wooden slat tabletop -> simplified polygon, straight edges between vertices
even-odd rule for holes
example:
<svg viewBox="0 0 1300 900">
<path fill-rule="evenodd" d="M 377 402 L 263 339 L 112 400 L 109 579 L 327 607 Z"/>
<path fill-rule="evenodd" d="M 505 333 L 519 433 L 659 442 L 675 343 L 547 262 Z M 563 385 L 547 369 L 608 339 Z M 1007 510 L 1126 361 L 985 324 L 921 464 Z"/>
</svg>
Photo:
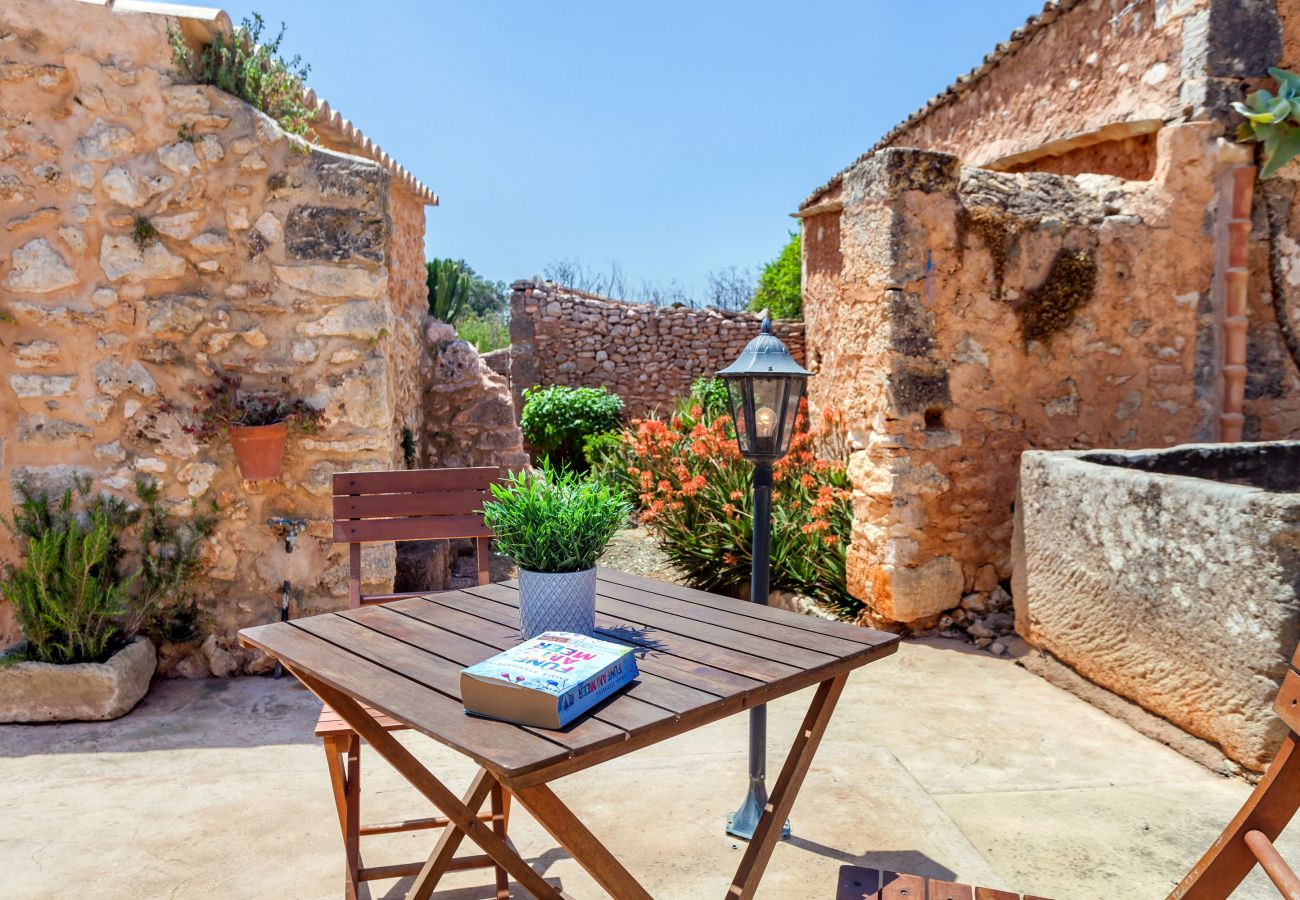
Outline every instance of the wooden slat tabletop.
<svg viewBox="0 0 1300 900">
<path fill-rule="evenodd" d="M 600 567 L 597 584 L 597 631 L 599 637 L 635 646 L 640 676 L 631 686 L 561 731 L 527 727 L 466 716 L 459 695 L 459 671 L 518 643 L 518 584 L 510 582 L 447 592 L 241 630 L 240 640 L 473 758 L 509 784 L 536 784 L 614 757 L 813 684 L 894 652 L 898 636 L 756 605 Z"/>
</svg>

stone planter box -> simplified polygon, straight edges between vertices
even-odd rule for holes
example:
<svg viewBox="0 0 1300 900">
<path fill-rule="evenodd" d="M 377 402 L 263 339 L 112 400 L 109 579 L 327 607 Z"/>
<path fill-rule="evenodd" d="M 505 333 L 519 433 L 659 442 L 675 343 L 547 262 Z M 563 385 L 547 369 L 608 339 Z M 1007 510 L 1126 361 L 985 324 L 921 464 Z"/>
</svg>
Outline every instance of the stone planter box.
<svg viewBox="0 0 1300 900">
<path fill-rule="evenodd" d="M 62 665 L 28 661 L 0 667 L 0 722 L 38 722 L 115 719 L 128 713 L 146 693 L 156 666 L 156 655 L 152 643 L 144 636 L 138 636 L 105 662 Z"/>
<path fill-rule="evenodd" d="M 1032 645 L 1047 650 L 1086 677 L 1160 715 L 1193 734 L 1218 744 L 1228 757 L 1255 771 L 1264 770 L 1286 731 L 1270 709 L 1300 634 L 1300 441 L 1183 446 L 1153 451 L 1027 452 L 1022 455 L 1013 542 L 1013 590 L 1017 631 Z"/>
</svg>

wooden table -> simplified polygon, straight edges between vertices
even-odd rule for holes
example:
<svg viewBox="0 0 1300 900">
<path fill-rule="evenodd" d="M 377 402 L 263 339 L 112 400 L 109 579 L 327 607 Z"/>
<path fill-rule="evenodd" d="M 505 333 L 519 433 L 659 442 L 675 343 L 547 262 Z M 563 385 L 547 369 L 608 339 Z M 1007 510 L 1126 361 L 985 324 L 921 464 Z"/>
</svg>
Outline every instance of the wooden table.
<svg viewBox="0 0 1300 900">
<path fill-rule="evenodd" d="M 549 787 L 554 780 L 809 686 L 818 687 L 726 897 L 747 898 L 753 896 L 850 671 L 894 652 L 898 636 L 760 606 L 601 567 L 597 576 L 597 635 L 638 646 L 639 678 L 627 689 L 559 732 L 466 716 L 459 697 L 459 671 L 519 642 L 517 584 L 494 584 L 241 630 L 240 640 L 277 658 L 451 820 L 415 881 L 410 897 L 428 897 L 465 836 L 484 850 L 532 894 L 543 899 L 563 896 L 531 868 L 510 845 L 475 816 L 496 783 L 509 790 L 549 833 L 606 891 L 619 900 L 650 896 Z M 362 708 L 363 702 L 475 760 L 481 767 L 464 797 L 457 797 Z"/>
</svg>

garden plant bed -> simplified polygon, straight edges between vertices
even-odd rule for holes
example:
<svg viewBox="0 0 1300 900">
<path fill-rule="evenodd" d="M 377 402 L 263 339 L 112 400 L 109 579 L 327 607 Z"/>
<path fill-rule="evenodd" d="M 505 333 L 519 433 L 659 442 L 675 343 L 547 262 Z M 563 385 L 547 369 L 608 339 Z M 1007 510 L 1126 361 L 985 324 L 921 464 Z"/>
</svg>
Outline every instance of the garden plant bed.
<svg viewBox="0 0 1300 900">
<path fill-rule="evenodd" d="M 103 663 L 82 663 L 63 665 L 31 661 L 24 661 L 0 667 L 0 722 L 43 722 L 105 720 L 118 718 L 129 712 L 143 697 L 148 690 L 157 660 L 153 644 L 144 636 L 138 636 Z"/>
</svg>

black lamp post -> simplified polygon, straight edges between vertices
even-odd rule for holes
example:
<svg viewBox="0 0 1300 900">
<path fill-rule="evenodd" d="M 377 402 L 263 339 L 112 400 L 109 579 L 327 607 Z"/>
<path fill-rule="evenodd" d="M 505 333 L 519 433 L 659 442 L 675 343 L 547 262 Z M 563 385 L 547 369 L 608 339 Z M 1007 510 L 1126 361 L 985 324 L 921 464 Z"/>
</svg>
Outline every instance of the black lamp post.
<svg viewBox="0 0 1300 900">
<path fill-rule="evenodd" d="M 780 340 L 771 333 L 771 319 L 764 317 L 759 335 L 749 342 L 735 363 L 717 373 L 727 386 L 740 453 L 754 464 L 753 488 L 754 494 L 750 600 L 767 605 L 769 582 L 773 464 L 788 452 L 798 408 L 809 373 L 794 360 Z M 749 840 L 752 836 L 768 800 L 765 782 L 766 708 L 760 705 L 750 711 L 749 788 L 743 805 L 728 818 L 726 833 Z M 789 834 L 787 822 L 782 834 Z"/>
</svg>

